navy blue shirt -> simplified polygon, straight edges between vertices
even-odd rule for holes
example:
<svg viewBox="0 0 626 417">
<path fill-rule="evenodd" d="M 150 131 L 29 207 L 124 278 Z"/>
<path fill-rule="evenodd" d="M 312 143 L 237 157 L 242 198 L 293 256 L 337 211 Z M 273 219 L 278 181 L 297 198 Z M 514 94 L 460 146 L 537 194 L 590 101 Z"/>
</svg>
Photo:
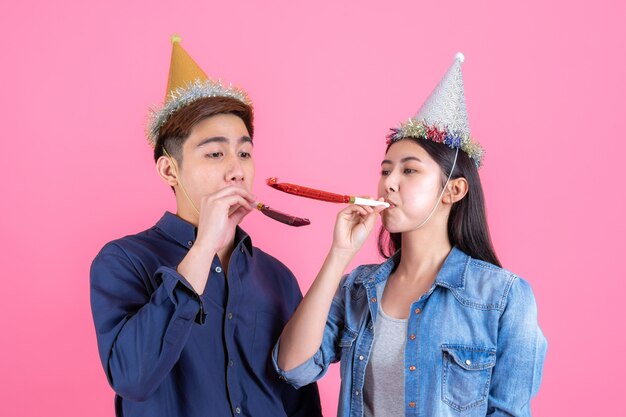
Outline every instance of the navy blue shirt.
<svg viewBox="0 0 626 417">
<path fill-rule="evenodd" d="M 313 385 L 296 390 L 280 379 L 271 366 L 270 352 L 284 326 L 303 297 L 292 273 L 279 261 L 252 245 L 250 237 L 238 227 L 235 236 L 235 247 L 230 260 L 226 279 L 218 257 L 214 257 L 204 294 L 199 296 L 176 269 L 195 241 L 196 227 L 167 211 L 155 226 L 141 233 L 116 240 L 105 245 L 93 262 L 91 270 L 91 303 L 101 360 L 109 382 L 116 392 L 115 405 L 116 415 L 125 417 L 148 416 L 152 417 L 239 416 L 322 416 L 317 387 Z"/>
</svg>

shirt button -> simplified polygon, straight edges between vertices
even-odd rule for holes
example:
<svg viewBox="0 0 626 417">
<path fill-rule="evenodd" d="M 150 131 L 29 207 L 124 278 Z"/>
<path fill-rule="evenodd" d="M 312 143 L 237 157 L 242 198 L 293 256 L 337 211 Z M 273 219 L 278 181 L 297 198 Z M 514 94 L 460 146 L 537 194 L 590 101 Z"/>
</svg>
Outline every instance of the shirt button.
<svg viewBox="0 0 626 417">
<path fill-rule="evenodd" d="M 355 392 L 356 397 L 357 396 L 361 395 L 360 394 L 360 393 L 357 389 Z"/>
<path fill-rule="evenodd" d="M 470 361 L 469 359 L 465 361 L 466 365 L 471 365 L 472 361 L 471 363 L 471 359 Z"/>
<path fill-rule="evenodd" d="M 360 361 L 363 361 L 364 360 L 364 356 L 362 355 L 360 355 L 359 358 Z"/>
<path fill-rule="evenodd" d="M 409 336 L 410 340 L 415 340 L 416 338 L 415 334 L 412 334 Z"/>
<path fill-rule="evenodd" d="M 416 367 L 415 369 L 415 365 L 414 367 L 413 365 L 409 367 L 410 372 L 411 371 L 415 371 Z"/>
<path fill-rule="evenodd" d="M 233 367 L 234 363 L 233 360 L 229 360 L 229 367 Z"/>
<path fill-rule="evenodd" d="M 233 317 L 233 314 L 232 313 L 228 313 L 228 315 L 227 316 L 230 321 Z"/>
<path fill-rule="evenodd" d="M 415 314 L 420 314 L 421 312 L 422 311 L 418 308 L 417 307 L 414 311 Z"/>
<path fill-rule="evenodd" d="M 409 402 L 409 407 L 413 408 L 417 405 L 416 404 L 415 402 Z"/>
<path fill-rule="evenodd" d="M 215 272 L 220 273 L 222 272 L 221 266 L 220 268 L 219 266 L 215 268 Z"/>
<path fill-rule="evenodd" d="M 376 297 L 372 297 L 371 300 L 371 302 L 375 303 L 377 301 Z"/>
<path fill-rule="evenodd" d="M 240 246 L 240 252 L 244 253 L 242 252 L 244 252 L 244 247 L 242 246 Z"/>
<path fill-rule="evenodd" d="M 240 414 L 241 414 L 241 409 L 240 407 L 236 407 L 235 409 L 235 413 Z"/>
<path fill-rule="evenodd" d="M 193 241 L 188 241 L 187 244 L 188 246 L 192 246 L 193 245 Z"/>
</svg>

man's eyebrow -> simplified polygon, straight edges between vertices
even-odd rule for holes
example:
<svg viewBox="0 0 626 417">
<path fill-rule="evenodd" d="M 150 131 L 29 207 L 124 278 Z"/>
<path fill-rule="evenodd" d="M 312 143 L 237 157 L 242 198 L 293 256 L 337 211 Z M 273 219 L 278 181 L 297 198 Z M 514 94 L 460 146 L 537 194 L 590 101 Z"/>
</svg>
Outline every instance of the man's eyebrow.
<svg viewBox="0 0 626 417">
<path fill-rule="evenodd" d="M 222 136 L 215 136 L 217 137 L 212 137 L 206 138 L 199 142 L 197 146 L 195 147 L 197 148 L 201 147 L 210 143 L 228 143 L 231 141 L 227 138 Z M 253 143 L 252 139 L 248 136 L 242 136 L 239 140 L 240 145 L 241 144 L 246 143 L 250 142 L 249 143 L 253 144 Z"/>
<path fill-rule="evenodd" d="M 214 142 L 221 143 L 228 143 L 229 141 L 227 138 L 219 136 L 215 137 L 212 137 L 206 138 L 201 141 L 197 144 L 196 148 L 201 147 L 210 143 L 216 143 Z"/>
</svg>

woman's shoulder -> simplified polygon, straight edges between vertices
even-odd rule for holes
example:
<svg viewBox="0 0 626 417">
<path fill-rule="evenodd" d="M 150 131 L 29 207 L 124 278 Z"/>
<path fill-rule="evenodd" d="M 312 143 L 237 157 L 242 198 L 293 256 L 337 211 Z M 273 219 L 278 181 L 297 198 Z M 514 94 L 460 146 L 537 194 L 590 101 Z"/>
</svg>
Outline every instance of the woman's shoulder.
<svg viewBox="0 0 626 417">
<path fill-rule="evenodd" d="M 479 275 L 487 277 L 490 279 L 503 280 L 507 281 L 513 278 L 520 278 L 511 271 L 507 269 L 479 259 L 473 258 L 468 255 L 468 272 Z"/>
<path fill-rule="evenodd" d="M 516 274 L 509 270 L 479 259 L 468 257 L 465 270 L 463 274 L 463 287 L 456 293 L 463 296 L 463 301 L 472 306 L 483 309 L 490 309 L 503 310 L 507 304 L 512 294 L 512 288 L 518 288 L 524 292 L 529 292 L 532 294 L 529 283 Z"/>
<path fill-rule="evenodd" d="M 497 282 L 505 286 L 509 286 L 514 284 L 519 286 L 530 287 L 530 284 L 525 279 L 513 272 L 507 269 L 479 259 L 471 258 L 470 256 L 468 264 L 468 274 L 475 280 L 488 280 Z"/>
</svg>

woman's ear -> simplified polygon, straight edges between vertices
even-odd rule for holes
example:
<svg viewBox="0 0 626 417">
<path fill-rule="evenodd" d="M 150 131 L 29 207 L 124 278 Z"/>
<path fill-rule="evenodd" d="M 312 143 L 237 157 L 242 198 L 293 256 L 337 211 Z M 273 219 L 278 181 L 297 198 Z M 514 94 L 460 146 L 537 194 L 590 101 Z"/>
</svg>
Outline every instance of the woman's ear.
<svg viewBox="0 0 626 417">
<path fill-rule="evenodd" d="M 178 178 L 177 180 L 178 172 L 177 167 L 172 159 L 165 156 L 160 156 L 156 163 L 156 169 L 158 174 L 164 182 L 173 187 L 178 185 Z"/>
<path fill-rule="evenodd" d="M 443 198 L 443 203 L 449 204 L 453 204 L 459 201 L 464 198 L 467 193 L 469 189 L 469 185 L 466 179 L 462 177 L 451 180 L 448 184 L 447 190 Z"/>
</svg>

